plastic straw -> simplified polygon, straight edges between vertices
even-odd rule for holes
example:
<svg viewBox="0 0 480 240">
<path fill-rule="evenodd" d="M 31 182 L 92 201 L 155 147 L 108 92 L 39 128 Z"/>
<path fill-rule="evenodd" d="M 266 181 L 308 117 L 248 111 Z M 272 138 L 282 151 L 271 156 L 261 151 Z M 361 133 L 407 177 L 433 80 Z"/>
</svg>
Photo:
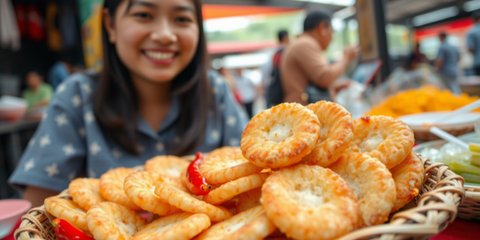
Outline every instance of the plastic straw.
<svg viewBox="0 0 480 240">
<path fill-rule="evenodd" d="M 480 107 L 480 99 L 469 104 L 450 112 L 442 117 L 438 119 L 433 121 L 432 123 L 441 123 L 453 117 L 467 113 L 472 111 Z"/>
<path fill-rule="evenodd" d="M 467 144 L 461 140 L 450 134 L 444 131 L 439 128 L 435 127 L 431 127 L 430 130 L 430 132 L 443 139 L 449 142 L 457 145 L 465 149 L 465 150 L 469 150 L 468 144 Z"/>
</svg>

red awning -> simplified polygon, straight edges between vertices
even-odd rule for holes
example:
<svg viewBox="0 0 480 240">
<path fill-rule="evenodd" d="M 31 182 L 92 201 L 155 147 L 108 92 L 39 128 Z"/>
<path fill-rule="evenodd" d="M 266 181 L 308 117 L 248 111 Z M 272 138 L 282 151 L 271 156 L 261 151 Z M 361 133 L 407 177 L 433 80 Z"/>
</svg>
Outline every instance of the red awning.
<svg viewBox="0 0 480 240">
<path fill-rule="evenodd" d="M 278 14 L 298 11 L 302 11 L 304 9 L 298 8 L 282 7 L 260 6 L 232 5 L 203 4 L 202 7 L 204 19 L 208 19 L 232 17 L 260 15 L 265 15 Z M 276 43 L 273 41 L 258 41 L 254 42 L 218 42 L 208 44 L 208 52 L 211 54 L 219 54 L 242 53 L 258 51 L 263 49 L 276 47 Z"/>
<path fill-rule="evenodd" d="M 470 18 L 463 18 L 465 19 L 460 19 L 449 22 L 436 25 L 430 27 L 426 27 L 418 29 L 415 30 L 415 39 L 416 41 L 420 41 L 425 38 L 430 37 L 436 37 L 442 31 L 448 32 L 449 34 L 462 33 L 466 32 L 469 29 L 474 25 L 473 20 Z"/>
<path fill-rule="evenodd" d="M 204 19 L 208 19 L 229 17 L 233 17 L 253 15 L 260 15 L 273 14 L 284 13 L 302 10 L 303 9 L 297 8 L 280 7 L 262 6 L 250 6 L 228 5 L 221 5 L 207 4 L 203 4 L 202 8 L 203 14 Z"/>
</svg>

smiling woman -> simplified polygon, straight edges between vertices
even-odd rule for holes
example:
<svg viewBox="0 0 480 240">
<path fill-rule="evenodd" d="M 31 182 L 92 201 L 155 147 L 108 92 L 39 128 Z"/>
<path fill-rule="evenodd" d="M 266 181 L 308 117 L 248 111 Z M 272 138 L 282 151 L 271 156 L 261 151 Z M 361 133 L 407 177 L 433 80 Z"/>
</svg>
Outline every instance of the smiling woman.
<svg viewBox="0 0 480 240">
<path fill-rule="evenodd" d="M 142 165 L 144 161 L 158 155 L 187 155 L 199 151 L 206 152 L 225 145 L 239 145 L 240 136 L 247 120 L 243 110 L 237 105 L 224 81 L 207 73 L 205 41 L 200 0 L 113 0 L 105 1 L 102 21 L 104 54 L 103 69 L 99 74 L 77 74 L 60 86 L 47 110 L 43 121 L 22 158 L 18 167 L 10 179 L 11 183 L 28 187 L 24 195 L 36 204 L 40 204 L 44 197 L 66 188 L 70 179 L 80 176 L 97 177 L 109 169 L 122 166 L 129 167 Z"/>
<path fill-rule="evenodd" d="M 181 1 L 160 1 L 157 3 L 141 1 L 126 2 L 120 5 L 117 12 L 122 13 L 113 15 L 109 14 L 105 16 L 105 25 L 108 35 L 110 43 L 114 44 L 119 56 L 123 61 L 126 66 L 133 74 L 132 79 L 135 86 L 139 87 L 148 83 L 143 82 L 169 82 L 189 64 L 195 53 L 199 40 L 199 29 L 198 22 L 195 16 L 195 6 L 191 1 L 187 0 Z"/>
</svg>

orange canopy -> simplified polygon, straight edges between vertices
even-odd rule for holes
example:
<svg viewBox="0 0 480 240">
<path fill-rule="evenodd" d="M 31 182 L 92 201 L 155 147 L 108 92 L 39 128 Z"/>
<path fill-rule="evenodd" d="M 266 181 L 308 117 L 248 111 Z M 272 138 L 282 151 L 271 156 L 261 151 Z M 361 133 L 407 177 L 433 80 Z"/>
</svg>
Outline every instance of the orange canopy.
<svg viewBox="0 0 480 240">
<path fill-rule="evenodd" d="M 226 42 L 208 43 L 208 52 L 211 54 L 222 54 L 237 53 L 241 53 L 257 51 L 263 49 L 270 48 L 274 48 L 277 44 L 273 41 L 258 41 L 254 42 Z"/>
<path fill-rule="evenodd" d="M 273 14 L 290 12 L 302 10 L 298 8 L 281 7 L 261 6 L 255 6 L 223 5 L 207 4 L 203 4 L 202 8 L 203 10 L 203 15 L 204 19 L 220 18 L 229 17 L 234 17 L 250 15 L 254 15 Z"/>
</svg>

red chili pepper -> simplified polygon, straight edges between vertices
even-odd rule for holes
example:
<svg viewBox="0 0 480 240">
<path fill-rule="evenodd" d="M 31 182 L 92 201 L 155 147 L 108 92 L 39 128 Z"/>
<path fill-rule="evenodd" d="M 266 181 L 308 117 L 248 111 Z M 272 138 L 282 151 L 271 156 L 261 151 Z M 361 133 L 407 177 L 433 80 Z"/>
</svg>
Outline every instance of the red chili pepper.
<svg viewBox="0 0 480 240">
<path fill-rule="evenodd" d="M 187 169 L 186 175 L 188 182 L 187 186 L 192 193 L 198 195 L 204 195 L 208 194 L 213 187 L 209 184 L 206 181 L 204 177 L 200 174 L 199 169 L 200 162 L 203 160 L 203 156 L 199 151 L 195 156 L 195 158 L 189 165 Z"/>
<path fill-rule="evenodd" d="M 52 223 L 55 229 L 56 239 L 59 240 L 93 240 L 95 239 L 88 235 L 86 233 L 72 225 L 67 221 L 63 219 L 57 218 L 52 221 Z"/>
<path fill-rule="evenodd" d="M 371 122 L 370 121 L 370 116 L 362 116 L 361 119 L 362 120 L 367 123 Z"/>
</svg>

